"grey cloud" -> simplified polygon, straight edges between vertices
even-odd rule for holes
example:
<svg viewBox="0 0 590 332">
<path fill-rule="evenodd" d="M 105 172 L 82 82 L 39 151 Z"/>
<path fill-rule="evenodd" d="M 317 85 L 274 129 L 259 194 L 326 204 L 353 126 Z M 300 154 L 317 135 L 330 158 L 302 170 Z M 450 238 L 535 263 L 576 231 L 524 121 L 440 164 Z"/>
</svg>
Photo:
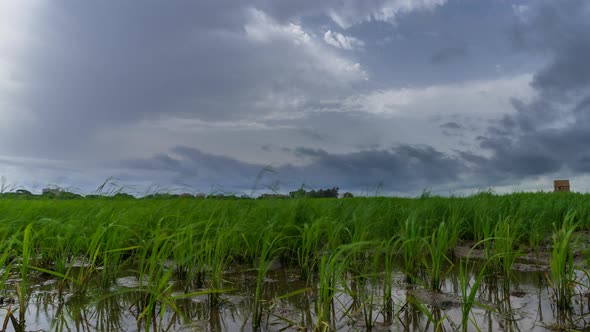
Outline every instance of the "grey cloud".
<svg viewBox="0 0 590 332">
<path fill-rule="evenodd" d="M 342 28 L 349 28 L 352 26 L 366 22 L 377 21 L 393 23 L 398 17 L 413 11 L 418 11 L 431 10 L 446 3 L 446 0 L 417 0 L 413 1 L 385 0 L 364 0 L 360 1 L 356 0 L 349 1 L 329 0 L 319 2 L 311 0 L 289 1 L 282 1 L 264 0 L 259 3 L 274 14 L 285 19 L 291 18 L 295 15 L 321 15 L 329 17 Z"/>
<path fill-rule="evenodd" d="M 329 154 L 325 151 L 321 149 L 315 149 L 303 147 L 296 147 L 294 151 L 295 155 L 299 157 L 314 157 L 312 158 L 324 157 L 328 155 Z"/>
<path fill-rule="evenodd" d="M 441 128 L 452 130 L 460 130 L 465 128 L 460 124 L 456 122 L 447 122 L 445 123 L 440 125 Z"/>
<path fill-rule="evenodd" d="M 246 191 L 250 190 L 258 184 L 260 174 L 266 174 L 267 165 L 257 165 L 244 162 L 228 157 L 206 153 L 196 149 L 183 146 L 177 146 L 167 153 L 161 153 L 149 158 L 133 159 L 122 161 L 112 164 L 121 170 L 115 176 L 127 183 L 145 182 L 147 178 L 151 178 L 151 184 L 158 185 L 187 186 L 187 184 L 201 192 L 209 192 L 213 186 L 223 187 L 229 190 L 237 190 Z"/>
<path fill-rule="evenodd" d="M 439 127 L 443 129 L 442 131 L 443 135 L 447 136 L 448 137 L 464 137 L 463 131 L 466 129 L 464 125 L 458 123 L 453 121 L 451 121 L 440 125 Z"/>
<path fill-rule="evenodd" d="M 517 112 L 505 116 L 490 126 L 486 135 L 480 138 L 480 146 L 493 154 L 487 161 L 486 173 L 502 177 L 528 177 L 562 172 L 580 174 L 590 171 L 589 157 L 590 124 L 590 70 L 586 64 L 590 55 L 590 39 L 586 36 L 590 25 L 587 15 L 590 11 L 590 6 L 587 2 L 577 1 L 535 3 L 527 20 L 521 21 L 515 31 L 515 36 L 521 48 L 534 52 L 543 51 L 550 61 L 534 75 L 532 85 L 538 93 L 534 100 L 526 102 L 514 99 L 512 103 Z"/>
<path fill-rule="evenodd" d="M 294 189 L 304 183 L 312 187 L 322 187 L 337 186 L 355 189 L 383 184 L 385 190 L 416 192 L 433 185 L 446 185 L 450 182 L 457 180 L 466 169 L 461 160 L 447 155 L 428 146 L 417 146 L 401 145 L 388 150 L 366 150 L 344 154 L 329 153 L 323 150 L 300 147 L 291 152 L 302 158 L 311 158 L 309 164 L 302 166 L 285 165 L 273 168 L 273 173 L 264 174 L 262 182 L 269 181 L 268 177 L 282 185 L 283 190 Z M 164 171 L 170 172 L 172 178 L 178 183 L 194 182 L 197 186 L 209 183 L 226 183 L 236 190 L 248 190 L 261 179 L 260 175 L 269 166 L 245 163 L 235 159 L 209 154 L 189 147 L 176 147 L 170 154 L 153 156 L 153 158 L 125 161 L 121 165 L 141 171 L 151 171 L 159 167 Z"/>
<path fill-rule="evenodd" d="M 327 98 L 335 99 L 352 91 L 351 81 L 362 80 L 362 72 L 355 62 L 325 48 L 298 44 L 292 37 L 299 33 L 289 22 L 273 21 L 272 17 L 260 17 L 264 12 L 255 12 L 256 1 L 249 4 L 239 1 L 178 1 L 172 4 L 153 0 L 122 3 L 108 0 L 97 3 L 80 3 L 73 1 L 47 6 L 35 24 L 36 42 L 15 63 L 21 69 L 23 85 L 18 107 L 31 111 L 35 119 L 28 124 L 29 134 L 22 139 L 18 150 L 29 155 L 46 156 L 84 153 L 94 134 L 106 127 L 126 126 L 143 120 L 170 117 L 196 118 L 210 121 L 262 118 L 270 114 L 284 112 L 288 114 L 300 111 L 306 101 Z M 269 41 L 252 41 L 245 28 L 249 24 L 271 35 Z M 323 43 L 318 36 L 317 43 Z"/>
<path fill-rule="evenodd" d="M 183 184 L 189 182 L 206 191 L 211 184 L 223 184 L 244 190 L 255 186 L 262 172 L 266 181 L 281 180 L 285 188 L 295 188 L 304 183 L 319 187 L 336 185 L 356 189 L 382 182 L 388 190 L 411 191 L 433 186 L 474 185 L 487 186 L 570 170 L 576 173 L 590 172 L 590 151 L 586 146 L 590 139 L 590 68 L 586 64 L 590 54 L 588 5 L 581 1 L 532 3 L 526 18 L 515 25 L 512 36 L 520 50 L 544 57 L 548 63 L 534 75 L 532 86 L 538 94 L 534 100 L 512 100 L 513 113 L 493 121 L 452 117 L 444 109 L 436 120 L 407 117 L 401 115 L 390 119 L 362 114 L 340 113 L 345 97 L 397 86 L 427 86 L 492 76 L 497 61 L 511 63 L 495 29 L 506 24 L 505 5 L 476 4 L 471 7 L 476 13 L 449 23 L 464 4 L 459 1 L 451 2 L 434 15 L 420 10 L 440 2 L 423 2 L 399 26 L 360 24 L 344 32 L 362 39 L 387 26 L 381 33 L 407 35 L 404 41 L 394 41 L 377 54 L 372 52 L 370 39 L 365 41 L 366 51 L 355 54 L 367 62 L 372 81 L 365 83 L 353 56 L 322 44 L 322 37 L 304 29 L 309 22 L 316 32 L 334 28 L 334 22 L 345 25 L 378 20 L 391 22 L 394 18 L 376 17 L 386 4 L 401 1 L 280 1 L 254 0 L 248 3 L 234 0 L 165 3 L 160 1 L 79 3 L 72 0 L 52 5 L 35 22 L 35 45 L 16 62 L 22 87 L 18 106 L 32 113 L 29 125 L 0 133 L 2 142 L 18 136 L 17 144 L 3 146 L 1 152 L 58 159 L 77 158 L 88 160 L 97 152 L 90 148 L 117 149 L 116 144 L 90 144 L 102 132 L 123 132 L 142 122 L 156 123 L 146 137 L 130 143 L 145 146 L 164 141 L 156 121 L 166 117 L 229 123 L 238 120 L 288 127 L 258 137 L 256 142 L 248 141 L 247 135 L 233 129 L 230 135 L 222 129 L 198 129 L 200 136 L 187 135 L 154 148 L 132 151 L 149 158 L 129 156 L 127 160 L 110 164 L 100 175 L 118 175 L 126 181 Z M 292 165 L 274 166 L 275 172 L 267 172 L 263 162 L 245 162 L 223 154 L 239 155 L 222 145 L 233 144 L 234 151 L 251 143 L 260 154 L 249 157 L 287 155 Z M 478 134 L 479 151 L 449 148 L 461 132 L 466 140 Z M 486 26 L 481 31 L 465 30 L 474 20 Z M 421 31 L 441 29 L 440 36 L 424 38 Z M 208 130 L 216 137 L 226 136 L 214 144 L 206 145 Z M 69 168 L 52 170 L 48 178 L 59 181 L 58 172 L 70 172 Z M 301 42 L 307 38 L 319 42 L 308 48 Z M 173 144 L 197 146 L 203 150 L 182 146 L 167 150 Z M 5 163 L 6 169 L 15 170 L 19 165 Z M 79 171 L 77 181 L 91 176 Z M 479 131 L 481 125 L 490 125 L 482 135 Z M 501 18 L 486 13 L 494 8 Z M 164 129 L 173 132 L 177 127 L 170 125 Z M 182 130 L 190 132 L 190 120 Z M 72 169 L 85 169 L 73 162 Z M 390 150 L 382 147 L 400 143 Z M 411 145 L 403 142 L 434 144 Z"/>
<path fill-rule="evenodd" d="M 453 61 L 457 61 L 467 56 L 468 52 L 466 46 L 450 46 L 439 50 L 430 57 L 430 60 L 432 63 L 441 64 Z"/>
</svg>

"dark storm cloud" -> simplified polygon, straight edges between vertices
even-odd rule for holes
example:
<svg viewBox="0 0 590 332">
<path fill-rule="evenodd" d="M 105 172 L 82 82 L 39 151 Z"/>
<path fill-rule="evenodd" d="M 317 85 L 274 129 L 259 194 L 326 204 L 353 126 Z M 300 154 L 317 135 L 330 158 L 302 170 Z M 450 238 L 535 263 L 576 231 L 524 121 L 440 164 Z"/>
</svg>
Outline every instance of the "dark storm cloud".
<svg viewBox="0 0 590 332">
<path fill-rule="evenodd" d="M 368 150 L 343 154 L 330 153 L 324 150 L 299 147 L 292 152 L 300 158 L 309 159 L 309 164 L 302 166 L 286 165 L 275 167 L 245 163 L 235 159 L 209 154 L 189 147 L 177 147 L 169 154 L 156 156 L 146 159 L 139 159 L 123 162 L 122 166 L 141 171 L 152 171 L 158 169 L 168 172 L 177 183 L 189 182 L 204 185 L 208 183 L 224 183 L 229 188 L 236 190 L 248 190 L 255 186 L 268 181 L 269 177 L 280 184 L 283 190 L 289 190 L 299 187 L 302 183 L 315 188 L 337 186 L 344 188 L 361 188 L 372 187 L 379 184 L 388 190 L 415 192 L 434 185 L 445 185 L 452 181 L 458 180 L 467 169 L 461 160 L 451 157 L 428 146 L 417 146 L 402 145 L 386 150 Z M 273 172 L 264 172 L 270 168 Z"/>
<path fill-rule="evenodd" d="M 120 166 L 125 168 L 152 171 L 162 171 L 167 172 L 173 175 L 172 180 L 177 183 L 184 183 L 196 180 L 201 181 L 201 184 L 208 183 L 215 184 L 228 183 L 232 183 L 242 187 L 246 184 L 251 185 L 248 181 L 254 178 L 264 167 L 264 165 L 255 165 L 247 163 L 228 157 L 205 153 L 197 149 L 181 146 L 172 149 L 171 154 L 160 153 L 151 158 L 130 160 L 121 163 Z M 227 182 L 231 179 L 233 182 Z"/>
<path fill-rule="evenodd" d="M 590 26 L 590 5 L 584 1 L 547 2 L 537 3 L 527 9 L 525 17 L 514 29 L 514 39 L 521 49 L 535 53 L 540 51 L 548 57 L 549 63 L 534 75 L 532 86 L 538 94 L 533 100 L 528 102 L 512 100 L 516 113 L 504 117 L 492 125 L 485 136 L 480 138 L 480 144 L 482 148 L 491 152 L 492 156 L 488 159 L 479 161 L 480 172 L 499 177 L 533 177 L 539 175 L 560 172 L 572 175 L 590 172 L 589 156 L 590 128 L 590 68 L 587 63 L 590 56 L 590 39 L 588 33 Z"/>
<path fill-rule="evenodd" d="M 445 184 L 458 179 L 464 167 L 460 161 L 444 154 L 428 146 L 416 146 L 403 145 L 387 150 L 368 150 L 345 154 L 313 154 L 312 156 L 318 155 L 309 166 L 305 166 L 302 170 L 306 176 L 314 182 L 324 186 L 331 182 L 345 186 L 356 188 L 382 183 L 384 187 L 390 190 L 409 191 L 421 190 L 428 186 Z"/>
</svg>

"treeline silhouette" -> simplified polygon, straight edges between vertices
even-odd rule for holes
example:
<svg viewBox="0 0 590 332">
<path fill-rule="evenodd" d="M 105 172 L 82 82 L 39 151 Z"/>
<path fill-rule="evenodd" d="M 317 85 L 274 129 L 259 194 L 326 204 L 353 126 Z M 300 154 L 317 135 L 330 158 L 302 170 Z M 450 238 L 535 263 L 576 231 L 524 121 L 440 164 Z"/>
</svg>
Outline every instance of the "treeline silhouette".
<svg viewBox="0 0 590 332">
<path fill-rule="evenodd" d="M 178 194 L 168 193 L 155 193 L 146 195 L 139 197 L 126 193 L 121 192 L 109 195 L 95 194 L 83 195 L 60 189 L 43 190 L 42 194 L 36 194 L 24 189 L 20 189 L 13 191 L 0 193 L 0 198 L 37 199 L 58 199 L 62 200 L 75 199 L 142 199 L 146 200 L 153 199 L 185 199 L 189 198 L 196 199 L 221 199 L 234 200 L 257 199 L 286 199 L 309 198 L 339 198 L 338 187 L 328 189 L 310 190 L 308 191 L 302 188 L 288 193 L 288 195 L 276 193 L 264 193 L 257 197 L 245 195 L 238 195 L 231 193 L 213 193 L 208 195 L 201 193 L 197 194 L 185 193 Z M 349 198 L 354 196 L 351 193 L 347 192 L 342 195 L 342 198 Z"/>
</svg>

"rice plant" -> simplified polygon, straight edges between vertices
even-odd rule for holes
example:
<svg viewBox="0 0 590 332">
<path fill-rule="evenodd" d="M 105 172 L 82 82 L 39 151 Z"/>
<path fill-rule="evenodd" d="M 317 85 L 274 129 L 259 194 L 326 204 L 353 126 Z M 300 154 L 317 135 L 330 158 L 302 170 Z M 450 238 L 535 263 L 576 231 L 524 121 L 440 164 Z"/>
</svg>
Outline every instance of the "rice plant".
<svg viewBox="0 0 590 332">
<path fill-rule="evenodd" d="M 417 219 L 415 214 L 413 214 L 404 221 L 401 228 L 399 238 L 396 245 L 401 251 L 403 259 L 403 266 L 407 282 L 412 284 L 416 282 L 418 267 L 416 262 L 420 261 L 424 246 L 424 243 L 422 235 L 422 228 L 419 221 Z"/>
<path fill-rule="evenodd" d="M 326 331 L 332 329 L 329 319 L 332 313 L 331 307 L 336 293 L 340 290 L 339 285 L 351 259 L 358 251 L 364 249 L 369 244 L 364 242 L 359 242 L 340 246 L 332 252 L 324 254 L 321 260 L 319 269 L 317 297 L 315 308 L 316 309 L 317 321 L 315 327 L 316 330 Z"/>
<path fill-rule="evenodd" d="M 273 258 L 275 258 L 277 253 L 282 249 L 278 245 L 282 239 L 281 235 L 270 239 L 268 236 L 262 239 L 263 242 L 259 260 L 254 301 L 252 325 L 255 330 L 261 327 L 262 315 L 262 298 L 261 298 L 264 279 L 268 272 L 271 266 Z"/>
<path fill-rule="evenodd" d="M 428 249 L 429 253 L 428 257 L 423 257 L 422 260 L 427 272 L 429 281 L 428 283 L 431 290 L 436 291 L 440 291 L 445 275 L 449 271 L 453 264 L 451 260 L 447 256 L 447 254 L 451 248 L 451 236 L 449 227 L 445 223 L 441 223 L 437 229 L 435 229 L 430 238 L 426 240 L 425 245 Z"/>
<path fill-rule="evenodd" d="M 571 306 L 571 297 L 573 296 L 574 286 L 576 282 L 576 277 L 573 259 L 572 241 L 573 233 L 578 225 L 574 223 L 575 213 L 568 213 L 564 218 L 561 228 L 554 224 L 555 229 L 552 238 L 552 242 L 553 246 L 550 264 L 551 279 L 549 281 L 553 291 L 553 297 L 559 309 L 569 309 Z"/>
<path fill-rule="evenodd" d="M 492 259 L 486 259 L 483 263 L 478 266 L 470 262 L 469 256 L 465 259 L 459 259 L 459 282 L 461 294 L 461 312 L 462 316 L 461 323 L 461 328 L 463 332 L 468 331 L 468 324 L 472 315 L 473 306 L 477 304 L 480 306 L 485 307 L 480 303 L 476 302 L 476 297 L 486 273 L 486 267 L 491 260 Z M 477 324 L 473 319 L 472 322 L 477 329 Z M 485 239 L 479 242 L 485 241 L 489 241 L 492 239 Z M 476 243 L 473 248 L 477 246 L 482 243 Z M 474 270 L 479 270 L 473 274 Z M 491 307 L 486 309 L 491 310 Z"/>
<path fill-rule="evenodd" d="M 382 241 L 378 247 L 378 252 L 382 258 L 383 262 L 383 267 L 382 282 L 383 286 L 382 303 L 382 309 L 381 311 L 384 318 L 384 324 L 392 324 L 394 313 L 394 305 L 392 296 L 393 290 L 393 276 L 395 260 L 394 252 L 395 248 L 393 245 L 393 239 L 385 241 Z"/>
<path fill-rule="evenodd" d="M 578 307 L 572 307 L 571 297 L 585 280 L 574 263 L 574 253 L 586 242 L 577 240 L 576 232 L 590 229 L 590 207 L 587 203 L 588 195 L 577 194 L 521 193 L 498 195 L 488 192 L 466 197 L 381 198 L 270 200 L 238 199 L 175 199 L 167 196 L 138 199 L 101 197 L 67 200 L 0 198 L 0 273 L 0 285 L 8 301 L 15 296 L 5 323 L 17 329 L 28 328 L 31 292 L 43 281 L 53 282 L 58 293 L 78 308 L 64 306 L 63 312 L 71 312 L 72 321 L 59 325 L 72 327 L 85 311 L 119 301 L 137 317 L 139 329 L 166 328 L 189 310 L 181 310 L 178 303 L 197 294 L 205 295 L 204 305 L 221 320 L 233 304 L 224 296 L 229 279 L 244 274 L 243 282 L 250 282 L 246 298 L 252 300 L 246 315 L 255 327 L 264 327 L 264 313 L 289 320 L 296 326 L 315 327 L 320 330 L 337 328 L 333 320 L 363 320 L 365 329 L 371 328 L 380 318 L 375 315 L 380 309 L 384 324 L 396 327 L 396 313 L 405 312 L 416 322 L 428 318 L 433 328 L 445 315 L 428 317 L 418 306 L 394 307 L 397 292 L 411 284 L 412 288 L 454 292 L 463 298 L 462 325 L 472 327 L 474 305 L 478 305 L 477 290 L 490 284 L 481 280 L 491 272 L 501 272 L 508 289 L 513 281 L 513 266 L 524 250 L 543 250 L 553 225 L 550 268 L 547 278 L 556 307 L 580 320 Z M 265 282 L 269 264 L 278 257 L 295 282 L 304 281 L 303 292 L 285 292 L 302 295 L 302 322 L 282 314 L 281 292 L 266 296 L 274 286 Z M 472 247 L 474 239 L 476 248 L 486 250 L 483 262 L 452 256 L 457 245 Z M 347 307 L 337 302 L 347 296 L 355 292 L 356 307 L 349 312 L 334 312 L 334 308 Z M 460 279 L 454 289 L 445 290 L 445 282 L 455 275 L 446 272 L 452 268 L 458 270 Z M 139 287 L 121 288 L 118 279 L 133 274 Z M 260 267 L 251 282 L 246 276 L 253 266 Z M 100 325 L 108 326 L 104 309 Z M 104 295 L 109 301 L 93 301 Z M 406 278 L 397 278 L 398 268 Z M 475 263 L 479 270 L 472 272 Z"/>
</svg>

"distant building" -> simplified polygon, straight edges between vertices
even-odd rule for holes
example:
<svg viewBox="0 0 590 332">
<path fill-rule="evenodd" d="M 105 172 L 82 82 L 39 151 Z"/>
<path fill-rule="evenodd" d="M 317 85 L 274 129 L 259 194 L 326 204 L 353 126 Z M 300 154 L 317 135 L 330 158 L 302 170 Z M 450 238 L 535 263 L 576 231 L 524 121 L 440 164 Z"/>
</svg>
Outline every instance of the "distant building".
<svg viewBox="0 0 590 332">
<path fill-rule="evenodd" d="M 565 179 L 567 180 L 554 180 L 554 191 L 557 192 L 570 192 L 570 185 L 569 180 Z"/>
</svg>

